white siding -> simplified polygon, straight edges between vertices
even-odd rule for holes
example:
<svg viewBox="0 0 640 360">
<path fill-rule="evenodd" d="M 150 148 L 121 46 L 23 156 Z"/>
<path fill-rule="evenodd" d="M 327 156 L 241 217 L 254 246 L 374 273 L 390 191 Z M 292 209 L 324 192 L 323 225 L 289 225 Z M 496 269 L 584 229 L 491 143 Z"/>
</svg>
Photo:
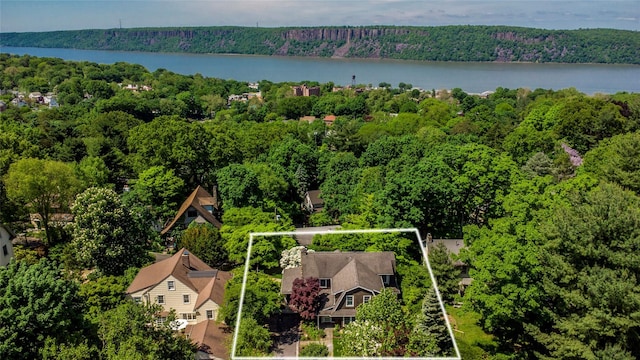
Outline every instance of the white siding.
<svg viewBox="0 0 640 360">
<path fill-rule="evenodd" d="M 217 318 L 220 306 L 210 299 L 204 302 L 197 310 L 198 314 L 197 318 L 197 322 L 204 321 L 202 320 L 207 320 L 207 310 L 211 310 L 213 313 L 213 320 L 217 320 Z"/>
<path fill-rule="evenodd" d="M 171 309 L 175 309 L 176 315 L 180 319 L 182 313 L 191 313 L 195 312 L 194 306 L 198 296 L 197 292 L 193 290 L 172 276 L 170 276 L 146 291 L 142 291 L 130 294 L 132 298 L 141 297 L 144 303 L 150 302 L 155 304 L 158 295 L 163 295 L 165 303 L 161 304 L 166 312 Z M 175 290 L 168 290 L 168 281 L 174 281 L 175 286 Z M 183 304 L 183 295 L 189 295 L 190 299 L 189 304 Z M 201 315 L 202 318 L 206 318 L 206 314 L 197 315 L 199 320 Z M 195 324 L 197 320 L 191 320 L 188 322 Z"/>
</svg>

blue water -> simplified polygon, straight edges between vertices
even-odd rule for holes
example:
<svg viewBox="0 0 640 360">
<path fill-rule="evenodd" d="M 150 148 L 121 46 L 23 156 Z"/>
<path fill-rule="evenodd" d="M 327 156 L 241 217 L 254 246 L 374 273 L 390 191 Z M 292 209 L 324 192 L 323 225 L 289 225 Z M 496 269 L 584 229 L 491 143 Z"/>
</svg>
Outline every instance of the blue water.
<svg viewBox="0 0 640 360">
<path fill-rule="evenodd" d="M 355 59 L 337 59 L 233 55 L 153 53 L 65 49 L 2 47 L 0 52 L 43 57 L 58 57 L 66 60 L 87 61 L 108 64 L 123 61 L 142 65 L 151 71 L 162 68 L 186 75 L 199 73 L 204 76 L 243 81 L 269 80 L 275 82 L 299 82 L 304 81 L 333 82 L 337 85 L 349 85 L 354 74 L 358 84 L 370 84 L 376 86 L 383 81 L 395 86 L 402 82 L 425 89 L 445 89 L 460 88 L 467 92 L 477 93 L 502 87 L 511 89 L 520 88 L 534 89 L 539 88 L 558 90 L 573 87 L 585 94 L 627 92 L 640 92 L 640 65 L 559 64 L 503 63 L 466 63 Z"/>
</svg>

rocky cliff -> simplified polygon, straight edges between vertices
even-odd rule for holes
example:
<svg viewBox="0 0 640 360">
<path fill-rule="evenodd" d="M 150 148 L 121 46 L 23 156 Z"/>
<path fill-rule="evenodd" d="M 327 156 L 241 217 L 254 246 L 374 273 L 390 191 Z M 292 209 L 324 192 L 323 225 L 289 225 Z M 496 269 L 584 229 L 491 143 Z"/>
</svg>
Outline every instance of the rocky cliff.
<svg viewBox="0 0 640 360">
<path fill-rule="evenodd" d="M 367 26 L 359 27 L 248 28 L 242 27 L 149 28 L 67 31 L 39 33 L 4 33 L 0 39 L 1 45 L 136 51 L 257 54 L 262 55 L 334 57 L 407 59 L 433 61 L 561 62 L 570 63 L 621 63 L 640 64 L 640 32 L 604 29 L 564 30 L 551 30 L 498 26 L 397 27 L 392 26 Z"/>
</svg>

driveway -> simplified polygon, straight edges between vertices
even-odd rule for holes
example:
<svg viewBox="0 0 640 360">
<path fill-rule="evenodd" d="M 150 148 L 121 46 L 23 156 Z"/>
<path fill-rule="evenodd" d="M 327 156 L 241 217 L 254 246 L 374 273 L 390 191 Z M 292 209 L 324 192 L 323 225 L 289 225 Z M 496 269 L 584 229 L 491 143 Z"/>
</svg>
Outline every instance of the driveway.
<svg viewBox="0 0 640 360">
<path fill-rule="evenodd" d="M 273 354 L 277 358 L 294 358 L 298 357 L 298 347 L 300 338 L 299 329 L 299 318 L 297 314 L 282 314 L 278 320 L 276 328 L 276 345 L 277 347 Z"/>
<path fill-rule="evenodd" d="M 334 230 L 340 226 L 336 225 L 329 225 L 331 226 L 315 227 L 304 227 L 295 229 L 296 233 L 316 232 L 316 233 L 329 231 Z M 314 234 L 296 234 L 295 237 L 297 241 L 300 245 L 307 246 L 311 245 Z"/>
</svg>

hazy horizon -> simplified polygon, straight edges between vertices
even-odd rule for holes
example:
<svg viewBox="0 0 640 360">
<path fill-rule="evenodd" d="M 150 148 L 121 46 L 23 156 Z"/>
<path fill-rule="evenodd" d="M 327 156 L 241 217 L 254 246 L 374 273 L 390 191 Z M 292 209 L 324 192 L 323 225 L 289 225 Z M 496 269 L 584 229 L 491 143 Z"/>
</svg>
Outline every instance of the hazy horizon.
<svg viewBox="0 0 640 360">
<path fill-rule="evenodd" d="M 640 31 L 640 2 L 636 0 L 616 0 L 612 1 L 592 0 L 573 1 L 551 0 L 542 1 L 472 0 L 363 0 L 351 1 L 329 0 L 255 0 L 239 1 L 217 0 L 135 0 L 131 1 L 79 0 L 36 1 L 28 0 L 1 0 L 0 5 L 0 32 L 37 32 L 67 30 L 153 27 L 238 26 L 281 27 L 316 26 L 367 26 L 384 25 L 407 26 L 482 25 L 502 25 L 549 29 L 607 28 Z"/>
</svg>

